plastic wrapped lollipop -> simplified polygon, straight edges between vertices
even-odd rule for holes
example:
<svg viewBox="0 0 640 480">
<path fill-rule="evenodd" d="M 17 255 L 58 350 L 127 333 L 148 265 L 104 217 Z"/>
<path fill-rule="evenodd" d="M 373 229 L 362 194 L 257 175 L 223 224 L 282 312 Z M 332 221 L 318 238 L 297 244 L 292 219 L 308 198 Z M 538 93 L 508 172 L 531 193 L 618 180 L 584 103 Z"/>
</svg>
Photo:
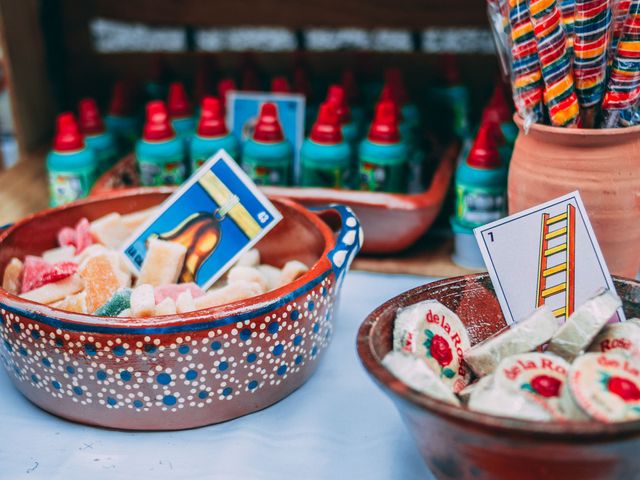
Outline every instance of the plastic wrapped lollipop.
<svg viewBox="0 0 640 480">
<path fill-rule="evenodd" d="M 640 98 L 640 0 L 632 0 L 628 17 L 625 19 L 624 27 L 613 62 L 610 76 L 602 105 L 604 119 L 603 123 L 606 128 L 614 127 L 618 123 L 620 114 L 623 111 L 625 118 L 629 116 Z"/>
<path fill-rule="evenodd" d="M 545 84 L 544 99 L 548 109 L 551 122 L 553 126 L 577 126 L 579 122 L 579 108 L 574 86 L 570 59 L 567 53 L 567 47 L 566 36 L 563 29 L 561 16 L 556 0 L 529 0 L 529 9 L 536 39 L 543 79 Z"/>
<path fill-rule="evenodd" d="M 575 0 L 559 0 L 559 7 L 561 12 L 564 30 L 567 38 L 567 53 L 572 60 L 573 58 L 574 29 L 575 15 Z"/>
<path fill-rule="evenodd" d="M 527 0 L 509 0 L 510 13 L 509 15 L 511 39 L 511 50 L 512 62 L 511 77 L 514 103 L 519 114 L 524 120 L 525 130 L 533 123 L 540 121 L 543 116 L 542 98 L 544 89 L 538 55 L 536 41 L 527 5 Z"/>
<path fill-rule="evenodd" d="M 509 11 L 508 0 L 487 0 L 487 13 L 490 23 L 492 35 L 500 63 L 501 71 L 505 77 L 509 76 L 511 70 L 509 50 L 510 29 L 509 18 Z"/>
<path fill-rule="evenodd" d="M 625 21 L 628 15 L 631 4 L 631 0 L 612 0 L 611 8 L 612 10 L 612 20 L 611 39 L 608 50 L 608 66 L 611 66 L 624 26 Z"/>
<path fill-rule="evenodd" d="M 576 92 L 581 110 L 583 126 L 589 128 L 594 126 L 598 106 L 601 102 L 605 90 L 607 69 L 607 49 L 609 42 L 611 18 L 610 0 L 575 0 L 575 29 L 573 70 Z"/>
</svg>

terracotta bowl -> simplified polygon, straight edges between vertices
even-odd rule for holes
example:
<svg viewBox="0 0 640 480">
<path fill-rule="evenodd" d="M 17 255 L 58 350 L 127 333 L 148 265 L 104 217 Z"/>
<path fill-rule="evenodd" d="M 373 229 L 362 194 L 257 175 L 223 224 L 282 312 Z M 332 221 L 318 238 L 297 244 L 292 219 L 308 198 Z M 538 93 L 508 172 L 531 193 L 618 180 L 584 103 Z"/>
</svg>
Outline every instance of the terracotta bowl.
<svg viewBox="0 0 640 480">
<path fill-rule="evenodd" d="M 357 219 L 348 208 L 338 206 L 315 214 L 289 200 L 272 199 L 285 218 L 257 245 L 265 262 L 280 266 L 289 259 L 298 259 L 311 266 L 310 271 L 295 282 L 255 298 L 188 314 L 132 320 L 104 318 L 66 312 L 27 301 L 0 289 L 0 357 L 14 385 L 32 402 L 51 413 L 81 423 L 130 430 L 171 430 L 195 427 L 224 421 L 262 409 L 284 398 L 303 384 L 314 371 L 332 336 L 334 307 L 345 273 L 359 248 L 362 236 Z M 11 257 L 37 253 L 54 246 L 56 232 L 61 226 L 73 224 L 83 216 L 93 219 L 114 211 L 125 213 L 150 207 L 161 202 L 170 193 L 167 188 L 107 195 L 39 213 L 18 223 L 0 235 L 0 272 Z"/>
<path fill-rule="evenodd" d="M 362 249 L 363 253 L 393 253 L 406 249 L 415 243 L 431 226 L 440 212 L 445 201 L 452 176 L 455 162 L 459 149 L 458 145 L 452 145 L 443 152 L 432 178 L 431 184 L 424 192 L 413 194 L 397 194 L 321 188 L 266 187 L 262 188 L 269 195 L 289 198 L 309 207 L 331 203 L 343 204 L 352 208 L 362 223 L 366 239 Z M 131 155 L 124 158 L 96 182 L 92 190 L 92 194 L 99 194 L 117 189 L 128 188 L 139 185 L 138 175 L 136 171 L 134 157 Z"/>
<path fill-rule="evenodd" d="M 515 479 L 519 480 L 566 479 L 637 479 L 640 469 L 640 421 L 606 425 L 595 422 L 565 424 L 537 422 L 503 418 L 474 412 L 433 399 L 412 389 L 397 379 L 381 365 L 381 359 L 392 349 L 392 328 L 397 309 L 428 299 L 436 299 L 458 314 L 466 326 L 473 345 L 506 326 L 487 273 L 443 280 L 416 288 L 389 300 L 371 313 L 360 327 L 357 343 L 358 352 L 364 367 L 382 389 L 391 397 L 412 434 L 427 464 L 435 476 L 442 479 Z M 616 278 L 615 283 L 628 317 L 640 315 L 640 282 Z"/>
</svg>

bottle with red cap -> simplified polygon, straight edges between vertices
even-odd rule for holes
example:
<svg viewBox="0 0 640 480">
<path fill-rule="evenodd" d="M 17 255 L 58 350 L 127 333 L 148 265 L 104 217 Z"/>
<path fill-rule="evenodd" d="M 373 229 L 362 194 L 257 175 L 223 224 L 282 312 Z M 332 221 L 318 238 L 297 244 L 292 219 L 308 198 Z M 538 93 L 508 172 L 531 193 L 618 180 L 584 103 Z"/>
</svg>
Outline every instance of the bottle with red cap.
<svg viewBox="0 0 640 480">
<path fill-rule="evenodd" d="M 407 191 L 408 183 L 409 150 L 407 144 L 401 137 L 399 127 L 398 110 L 396 105 L 391 101 L 383 100 L 377 104 L 374 117 L 367 136 L 360 144 L 358 153 L 359 161 L 360 186 L 362 190 L 402 193 Z"/>
<path fill-rule="evenodd" d="M 136 144 L 135 154 L 141 181 L 144 186 L 171 185 L 181 184 L 186 178 L 186 164 L 184 143 L 182 139 L 177 136 L 171 124 L 165 103 L 158 100 L 148 103 L 146 107 L 146 117 L 142 137 Z"/>
<path fill-rule="evenodd" d="M 108 170 L 118 159 L 118 151 L 116 142 L 111 133 L 107 131 L 101 117 L 95 100 L 91 98 L 85 98 L 79 101 L 79 123 L 80 129 L 84 137 L 86 146 L 94 151 L 98 167 L 98 174 L 101 174 Z"/>
<path fill-rule="evenodd" d="M 320 107 L 317 119 L 312 128 L 309 136 L 304 142 L 301 149 L 301 186 L 314 187 L 344 188 L 349 186 L 350 178 L 352 153 L 349 144 L 344 141 L 337 112 L 334 104 L 325 101 Z"/>
<path fill-rule="evenodd" d="M 200 110 L 200 117 L 196 133 L 192 139 L 190 149 L 191 169 L 194 171 L 219 150 L 224 149 L 235 161 L 239 160 L 239 145 L 237 140 L 234 135 L 229 132 L 225 121 L 223 109 L 221 101 L 217 97 L 208 96 L 203 99 Z"/>
<path fill-rule="evenodd" d="M 51 206 L 59 206 L 87 196 L 97 176 L 97 163 L 94 151 L 85 146 L 85 142 L 75 117 L 70 111 L 59 114 L 56 120 L 56 131 L 52 149 L 47 156 L 46 162 L 48 173 L 48 178 Z"/>
<path fill-rule="evenodd" d="M 285 76 L 277 76 L 272 78 L 271 85 L 271 93 L 292 93 L 291 87 L 288 80 Z"/>
<path fill-rule="evenodd" d="M 429 99 L 434 111 L 443 110 L 449 113 L 452 121 L 451 127 L 457 137 L 464 139 L 471 135 L 469 121 L 469 91 L 461 81 L 456 61 L 456 57 L 451 54 L 443 54 L 441 57 L 441 84 L 430 89 L 429 94 Z"/>
<path fill-rule="evenodd" d="M 107 129 L 114 137 L 117 143 L 119 155 L 123 155 L 130 152 L 133 148 L 140 134 L 140 123 L 133 104 L 133 90 L 130 84 L 123 81 L 117 81 L 113 87 L 111 100 L 107 114 L 104 119 Z"/>
<path fill-rule="evenodd" d="M 420 126 L 420 112 L 416 104 L 412 103 L 410 100 L 401 70 L 395 66 L 394 68 L 390 68 L 385 71 L 385 88 L 389 88 L 400 109 L 401 109 L 402 119 L 409 127 L 411 129 L 415 131 Z"/>
<path fill-rule="evenodd" d="M 176 134 L 188 143 L 195 130 L 195 120 L 193 116 L 193 109 L 190 101 L 186 93 L 184 86 L 181 82 L 171 82 L 169 89 L 167 104 L 167 109 L 171 120 L 171 124 Z"/>
<path fill-rule="evenodd" d="M 354 120 L 351 114 L 351 111 L 347 102 L 346 93 L 344 87 L 341 85 L 334 84 L 329 87 L 326 102 L 334 104 L 342 129 L 342 133 L 346 142 L 350 144 L 355 151 L 359 135 L 360 127 Z"/>
<path fill-rule="evenodd" d="M 249 176 L 256 184 L 286 186 L 291 183 L 293 162 L 294 157 L 292 144 L 285 137 L 280 123 L 276 104 L 268 102 L 261 106 L 258 118 L 252 136 L 243 144 L 242 161 L 242 166 Z"/>
<path fill-rule="evenodd" d="M 501 160 L 496 141 L 496 134 L 495 125 L 486 122 L 481 125 L 469 154 L 464 162 L 458 166 L 455 177 L 456 199 L 456 207 L 455 224 L 470 230 L 506 216 L 507 212 L 507 180 L 508 170 Z"/>
</svg>

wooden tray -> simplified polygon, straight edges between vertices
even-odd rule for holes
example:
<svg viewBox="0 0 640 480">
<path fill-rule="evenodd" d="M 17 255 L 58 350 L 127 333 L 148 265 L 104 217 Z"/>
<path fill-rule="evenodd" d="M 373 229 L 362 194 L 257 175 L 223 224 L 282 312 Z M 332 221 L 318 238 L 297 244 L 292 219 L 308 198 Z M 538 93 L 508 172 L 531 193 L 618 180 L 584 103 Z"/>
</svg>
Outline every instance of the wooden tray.
<svg viewBox="0 0 640 480">
<path fill-rule="evenodd" d="M 322 188 L 265 187 L 264 191 L 269 195 L 289 198 L 308 206 L 316 206 L 337 203 L 351 207 L 359 218 L 363 227 L 365 240 L 362 253 L 387 254 L 402 251 L 414 244 L 430 227 L 438 215 L 445 200 L 459 149 L 457 145 L 450 145 L 444 151 L 434 172 L 430 187 L 420 194 L 394 194 Z M 139 186 L 139 178 L 136 170 L 134 155 L 130 154 L 117 163 L 114 167 L 99 178 L 90 194 L 95 195 L 114 190 Z"/>
</svg>

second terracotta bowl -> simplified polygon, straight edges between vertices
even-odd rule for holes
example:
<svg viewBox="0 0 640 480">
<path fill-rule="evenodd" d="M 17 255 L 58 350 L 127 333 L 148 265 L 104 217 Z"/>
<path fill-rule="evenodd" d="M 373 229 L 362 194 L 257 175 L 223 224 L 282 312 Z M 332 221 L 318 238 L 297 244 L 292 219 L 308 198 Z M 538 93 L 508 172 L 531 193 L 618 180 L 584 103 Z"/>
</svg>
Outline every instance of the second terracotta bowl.
<svg viewBox="0 0 640 480">
<path fill-rule="evenodd" d="M 412 389 L 395 377 L 380 362 L 392 348 L 393 323 L 398 309 L 429 299 L 436 299 L 455 312 L 465 324 L 473 345 L 507 326 L 487 273 L 439 281 L 416 288 L 386 302 L 369 315 L 360 328 L 358 335 L 358 353 L 365 368 L 384 392 L 391 397 L 412 434 L 428 466 L 437 478 L 454 480 L 467 479 L 485 480 L 508 479 L 518 480 L 569 479 L 592 480 L 626 480 L 640 478 L 640 421 L 609 424 L 595 422 L 557 423 L 536 422 L 498 417 L 475 412 L 439 401 Z M 616 278 L 615 284 L 628 318 L 640 315 L 640 282 Z"/>
<path fill-rule="evenodd" d="M 335 304 L 346 271 L 360 247 L 362 236 L 358 221 L 349 209 L 339 206 L 315 214 L 291 201 L 272 199 L 285 218 L 258 245 L 263 262 L 279 266 L 294 258 L 312 266 L 305 275 L 292 283 L 260 296 L 231 304 L 181 315 L 139 319 L 105 318 L 71 313 L 27 301 L 0 289 L 0 357 L 14 385 L 33 403 L 56 415 L 83 423 L 121 429 L 146 430 L 171 430 L 195 427 L 224 421 L 262 409 L 285 397 L 303 384 L 315 370 L 332 337 Z M 131 191 L 88 200 L 40 213 L 18 223 L 0 235 L 0 273 L 12 257 L 39 253 L 54 246 L 57 230 L 86 216 L 91 220 L 113 211 L 127 213 L 156 205 L 168 196 L 170 190 L 156 189 L 143 192 Z"/>
</svg>

